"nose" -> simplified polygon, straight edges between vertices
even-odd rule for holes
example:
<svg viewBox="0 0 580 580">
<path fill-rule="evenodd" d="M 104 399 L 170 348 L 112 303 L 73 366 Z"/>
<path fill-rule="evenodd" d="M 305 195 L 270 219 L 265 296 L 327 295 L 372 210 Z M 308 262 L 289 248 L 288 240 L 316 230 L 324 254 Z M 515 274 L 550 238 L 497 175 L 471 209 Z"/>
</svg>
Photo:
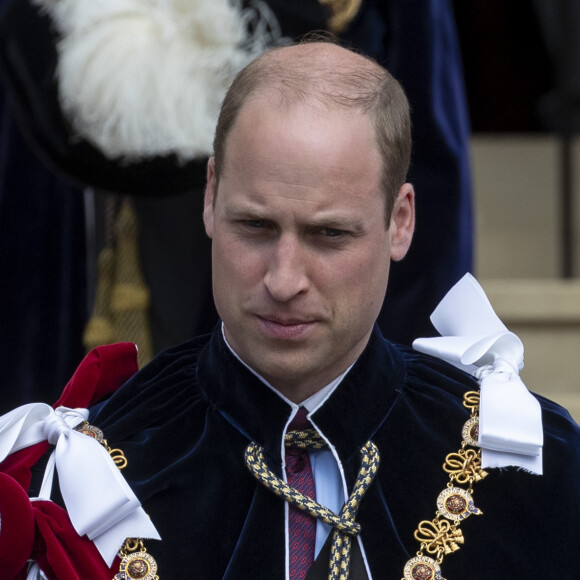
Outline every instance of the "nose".
<svg viewBox="0 0 580 580">
<path fill-rule="evenodd" d="M 282 235 L 276 242 L 272 249 L 266 273 L 264 279 L 264 283 L 269 293 L 273 299 L 279 302 L 288 302 L 297 296 L 307 291 L 310 283 L 307 273 L 308 269 L 308 260 L 307 249 L 301 247 L 300 240 L 293 235 Z"/>
</svg>

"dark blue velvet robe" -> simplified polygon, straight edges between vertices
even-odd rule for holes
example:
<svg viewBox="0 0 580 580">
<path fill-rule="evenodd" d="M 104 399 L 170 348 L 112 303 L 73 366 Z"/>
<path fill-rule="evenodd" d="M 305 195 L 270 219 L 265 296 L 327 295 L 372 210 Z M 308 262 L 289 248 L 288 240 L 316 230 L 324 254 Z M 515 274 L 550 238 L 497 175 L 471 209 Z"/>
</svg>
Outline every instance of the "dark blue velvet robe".
<svg viewBox="0 0 580 580">
<path fill-rule="evenodd" d="M 291 408 L 236 360 L 217 331 L 209 338 L 194 339 L 161 354 L 107 401 L 91 411 L 91 422 L 103 429 L 111 446 L 123 448 L 129 463 L 124 473 L 161 534 L 163 542 L 149 541 L 145 544 L 160 565 L 159 578 L 233 579 L 284 579 L 284 502 L 254 480 L 244 465 L 244 450 L 252 439 L 265 447 L 269 465 L 281 476 L 281 436 Z M 350 486 L 359 470 L 359 447 L 370 438 L 380 449 L 381 463 L 377 477 L 362 502 L 358 519 L 362 527 L 362 538 L 374 580 L 399 580 L 406 561 L 420 548 L 412 535 L 419 521 L 435 517 L 437 496 L 449 480 L 442 467 L 446 454 L 459 450 L 462 426 L 469 414 L 462 404 L 462 394 L 477 387 L 470 377 L 438 360 L 387 342 L 376 329 L 364 353 L 323 407 L 314 414 L 314 421 L 336 447 Z M 484 515 L 469 517 L 462 525 L 466 544 L 443 560 L 443 574 L 447 580 L 497 580 L 574 578 L 578 547 L 577 531 L 580 520 L 580 430 L 564 409 L 540 397 L 545 428 L 544 477 L 512 469 L 492 470 L 488 477 L 474 486 L 474 500 Z"/>
</svg>

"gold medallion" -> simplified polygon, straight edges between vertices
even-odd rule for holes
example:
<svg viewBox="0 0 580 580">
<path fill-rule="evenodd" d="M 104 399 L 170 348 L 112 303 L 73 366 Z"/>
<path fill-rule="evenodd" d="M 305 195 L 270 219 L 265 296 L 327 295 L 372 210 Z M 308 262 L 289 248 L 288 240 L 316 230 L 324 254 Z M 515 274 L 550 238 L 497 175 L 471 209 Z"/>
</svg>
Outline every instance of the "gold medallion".
<svg viewBox="0 0 580 580">
<path fill-rule="evenodd" d="M 469 445 L 476 447 L 478 446 L 479 424 L 479 418 L 476 416 L 472 416 L 464 425 L 462 431 L 462 435 L 463 441 Z"/>
<path fill-rule="evenodd" d="M 87 421 L 84 421 L 76 427 L 75 430 L 96 440 L 100 443 L 104 441 L 104 436 L 103 432 L 99 428 L 89 424 Z"/>
<path fill-rule="evenodd" d="M 422 556 L 418 556 L 407 561 L 404 570 L 404 580 L 445 580 L 441 575 L 441 570 L 436 561 L 428 557 Z"/>
<path fill-rule="evenodd" d="M 437 506 L 439 514 L 450 520 L 457 521 L 465 520 L 470 514 L 481 515 L 482 513 L 474 504 L 472 497 L 466 490 L 458 487 L 448 487 L 438 495 Z"/>
<path fill-rule="evenodd" d="M 128 554 L 124 556 L 119 567 L 119 573 L 115 576 L 114 580 L 156 580 L 157 564 L 154 558 L 147 553 L 142 551 Z"/>
</svg>

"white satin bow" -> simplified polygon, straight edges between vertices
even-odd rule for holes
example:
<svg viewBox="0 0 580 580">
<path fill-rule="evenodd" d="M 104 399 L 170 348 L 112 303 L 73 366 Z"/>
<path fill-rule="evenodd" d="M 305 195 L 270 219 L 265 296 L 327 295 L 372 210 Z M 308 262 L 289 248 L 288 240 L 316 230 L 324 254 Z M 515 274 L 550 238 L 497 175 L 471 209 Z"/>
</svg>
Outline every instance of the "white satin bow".
<svg viewBox="0 0 580 580">
<path fill-rule="evenodd" d="M 519 372 L 523 367 L 524 348 L 519 338 L 507 329 L 495 313 L 483 290 L 473 276 L 466 274 L 446 295 L 431 315 L 431 321 L 442 336 L 434 338 L 421 338 L 414 341 L 413 349 L 441 358 L 481 379 L 479 421 L 479 444 L 482 449 L 482 468 L 517 466 L 537 474 L 542 474 L 542 457 L 543 435 L 541 409 L 538 401 L 528 390 L 519 377 Z"/>
<path fill-rule="evenodd" d="M 50 499 L 54 468 L 58 473 L 62 497 L 73 526 L 79 535 L 87 535 L 95 544 L 107 565 L 111 565 L 117 553 L 127 537 L 160 539 L 159 534 L 105 448 L 96 440 L 73 429 L 88 417 L 88 410 L 60 407 L 55 410 L 43 403 L 34 403 L 22 406 L 0 417 L 0 462 L 16 451 L 43 441 L 56 445 L 46 468 L 44 479 L 38 499 Z"/>
</svg>

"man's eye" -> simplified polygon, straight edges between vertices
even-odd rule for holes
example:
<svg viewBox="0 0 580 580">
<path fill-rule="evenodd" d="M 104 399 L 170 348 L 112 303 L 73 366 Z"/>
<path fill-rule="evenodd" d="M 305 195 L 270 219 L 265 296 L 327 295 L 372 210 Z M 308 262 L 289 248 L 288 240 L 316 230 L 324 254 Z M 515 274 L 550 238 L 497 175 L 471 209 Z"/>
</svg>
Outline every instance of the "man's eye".
<svg viewBox="0 0 580 580">
<path fill-rule="evenodd" d="M 325 237 L 334 238 L 342 236 L 345 232 L 342 230 L 337 229 L 333 228 L 324 228 L 320 231 Z"/>
<path fill-rule="evenodd" d="M 250 228 L 257 228 L 255 229 L 264 228 L 266 225 L 266 221 L 261 219 L 257 219 L 253 220 L 247 220 L 243 223 Z"/>
</svg>

